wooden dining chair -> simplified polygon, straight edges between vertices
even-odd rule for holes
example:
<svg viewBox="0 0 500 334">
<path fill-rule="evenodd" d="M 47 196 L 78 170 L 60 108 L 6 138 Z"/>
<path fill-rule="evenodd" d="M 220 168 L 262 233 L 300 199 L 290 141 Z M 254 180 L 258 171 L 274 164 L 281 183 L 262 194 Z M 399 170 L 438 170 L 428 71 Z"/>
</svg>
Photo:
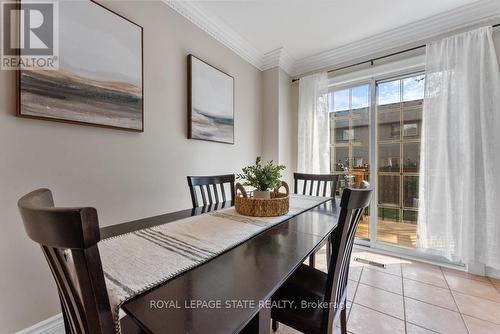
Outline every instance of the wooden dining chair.
<svg viewBox="0 0 500 334">
<path fill-rule="evenodd" d="M 39 189 L 24 196 L 18 201 L 18 205 L 27 235 L 34 241 L 39 244 L 55 279 L 61 304 L 66 333 L 77 334 L 102 334 L 114 333 L 114 323 L 106 287 L 101 261 L 97 244 L 100 240 L 100 233 L 96 209 L 89 207 L 61 208 L 55 208 L 51 191 L 47 189 Z M 121 320 L 122 333 L 141 333 L 140 329 L 130 318 L 126 317 Z M 71 253 L 71 261 L 68 261 L 67 251 Z"/>
<path fill-rule="evenodd" d="M 230 200 L 234 202 L 235 194 L 234 186 L 235 182 L 235 174 L 229 174 L 227 175 L 205 176 L 188 176 L 187 178 L 191 196 L 193 208 L 201 206 L 213 205 L 218 203 L 225 202 L 228 200 L 226 196 L 225 185 L 229 183 L 230 195 Z M 198 188 L 201 195 L 202 204 L 199 202 L 196 189 Z"/>
<path fill-rule="evenodd" d="M 338 185 L 339 175 L 327 174 L 316 174 L 294 173 L 294 194 L 300 194 L 314 196 L 335 197 Z M 309 265 L 313 267 L 315 266 L 315 251 L 309 256 Z M 327 252 L 326 250 L 327 261 L 328 261 L 330 250 L 327 243 Z M 324 246 L 323 243 L 320 248 Z"/>
<path fill-rule="evenodd" d="M 294 173 L 294 194 L 300 194 L 314 196 L 334 197 L 337 190 L 337 186 L 339 178 L 339 175 L 329 174 L 316 174 Z M 301 188 L 302 190 L 298 189 Z"/>
<path fill-rule="evenodd" d="M 364 210 L 369 204 L 373 190 L 369 188 L 363 189 L 355 189 L 345 188 L 342 195 L 338 223 L 329 240 L 332 251 L 329 260 L 330 264 L 327 273 L 302 264 L 272 297 L 274 305 L 285 305 L 284 301 L 291 301 L 293 305 L 287 304 L 286 308 L 271 308 L 272 327 L 275 332 L 278 327 L 278 321 L 304 333 L 320 334 L 333 333 L 334 321 L 340 317 L 341 333 L 346 334 L 347 330 L 346 307 L 348 278 L 350 261 L 356 229 Z M 312 306 L 304 307 L 305 303 L 315 303 L 316 307 Z"/>
</svg>

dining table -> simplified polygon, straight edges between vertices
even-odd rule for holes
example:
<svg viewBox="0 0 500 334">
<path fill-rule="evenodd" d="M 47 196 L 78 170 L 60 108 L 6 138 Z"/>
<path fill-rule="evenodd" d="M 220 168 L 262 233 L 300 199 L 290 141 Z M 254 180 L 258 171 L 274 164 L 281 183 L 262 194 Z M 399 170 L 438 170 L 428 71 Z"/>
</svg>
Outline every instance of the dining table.
<svg viewBox="0 0 500 334">
<path fill-rule="evenodd" d="M 309 256 L 323 246 L 336 227 L 340 210 L 338 200 L 325 197 L 325 201 L 307 210 L 289 218 L 265 230 L 208 261 L 125 302 L 120 308 L 139 326 L 142 333 L 161 334 L 170 334 L 265 333 L 269 333 L 271 309 L 274 305 L 271 299 L 272 295 Z M 104 239 L 172 222 L 213 211 L 231 207 L 233 203 L 229 201 L 209 206 L 183 210 L 101 228 L 101 238 Z"/>
</svg>

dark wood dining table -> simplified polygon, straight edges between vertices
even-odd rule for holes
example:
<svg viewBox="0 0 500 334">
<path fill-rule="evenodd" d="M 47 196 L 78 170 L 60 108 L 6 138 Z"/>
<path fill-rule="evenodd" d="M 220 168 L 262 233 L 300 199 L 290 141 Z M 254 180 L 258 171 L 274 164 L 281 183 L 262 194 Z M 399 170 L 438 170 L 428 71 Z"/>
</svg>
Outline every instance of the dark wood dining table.
<svg viewBox="0 0 500 334">
<path fill-rule="evenodd" d="M 318 250 L 336 227 L 339 213 L 338 204 L 333 198 L 315 207 L 286 220 L 272 227 L 205 263 L 178 276 L 124 303 L 122 307 L 126 314 L 138 324 L 144 333 L 161 334 L 172 334 L 263 333 L 270 333 L 270 299 L 273 294 L 284 282 L 308 257 L 311 253 Z M 106 238 L 178 220 L 210 211 L 230 207 L 232 203 L 226 202 L 215 206 L 195 208 L 101 228 L 101 238 Z"/>
</svg>

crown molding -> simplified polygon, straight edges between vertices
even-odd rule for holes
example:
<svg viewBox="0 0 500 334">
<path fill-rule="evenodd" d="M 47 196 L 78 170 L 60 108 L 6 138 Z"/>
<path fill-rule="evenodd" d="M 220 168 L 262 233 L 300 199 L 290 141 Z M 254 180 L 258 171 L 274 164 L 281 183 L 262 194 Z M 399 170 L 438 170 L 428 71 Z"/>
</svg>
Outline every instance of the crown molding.
<svg viewBox="0 0 500 334">
<path fill-rule="evenodd" d="M 263 53 L 253 46 L 230 27 L 214 15 L 206 12 L 198 6 L 193 1 L 161 0 L 171 8 L 224 45 L 248 62 L 257 68 L 262 69 Z"/>
<path fill-rule="evenodd" d="M 282 47 L 276 49 L 266 53 L 260 51 L 215 15 L 206 11 L 191 1 L 169 0 L 161 0 L 167 5 L 258 69 L 264 70 L 279 66 L 292 76 L 296 76 L 360 59 L 369 57 L 375 54 L 403 47 L 417 42 L 426 43 L 433 38 L 467 27 L 488 22 L 500 18 L 500 0 L 483 0 L 456 8 L 397 28 L 307 57 L 296 60 Z"/>
<path fill-rule="evenodd" d="M 295 61 L 291 55 L 282 47 L 280 47 L 263 55 L 261 70 L 263 71 L 271 68 L 278 67 L 282 68 L 285 72 L 289 73 L 293 70 L 293 65 Z"/>
<path fill-rule="evenodd" d="M 411 44 L 417 42 L 426 42 L 430 39 L 465 27 L 500 18 L 500 1 L 496 0 L 484 0 L 462 6 L 458 8 L 423 19 L 395 29 L 366 38 L 311 56 L 295 61 L 290 75 L 295 76 L 340 64 L 372 55 L 381 52 Z"/>
</svg>

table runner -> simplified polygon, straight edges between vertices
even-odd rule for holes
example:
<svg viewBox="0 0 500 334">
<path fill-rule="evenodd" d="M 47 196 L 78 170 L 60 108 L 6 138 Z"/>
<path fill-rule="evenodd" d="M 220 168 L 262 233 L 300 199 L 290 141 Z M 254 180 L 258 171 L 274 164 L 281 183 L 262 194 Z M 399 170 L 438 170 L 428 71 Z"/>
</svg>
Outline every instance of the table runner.
<svg viewBox="0 0 500 334">
<path fill-rule="evenodd" d="M 290 209 L 287 215 L 276 217 L 251 217 L 238 214 L 234 207 L 215 211 L 132 232 L 103 240 L 98 244 L 107 288 L 114 319 L 116 332 L 121 333 L 119 314 L 120 307 L 124 302 L 173 278 L 184 272 L 208 261 L 229 249 L 246 241 L 261 232 L 275 225 L 312 208 L 328 200 L 330 198 L 290 194 Z"/>
</svg>

